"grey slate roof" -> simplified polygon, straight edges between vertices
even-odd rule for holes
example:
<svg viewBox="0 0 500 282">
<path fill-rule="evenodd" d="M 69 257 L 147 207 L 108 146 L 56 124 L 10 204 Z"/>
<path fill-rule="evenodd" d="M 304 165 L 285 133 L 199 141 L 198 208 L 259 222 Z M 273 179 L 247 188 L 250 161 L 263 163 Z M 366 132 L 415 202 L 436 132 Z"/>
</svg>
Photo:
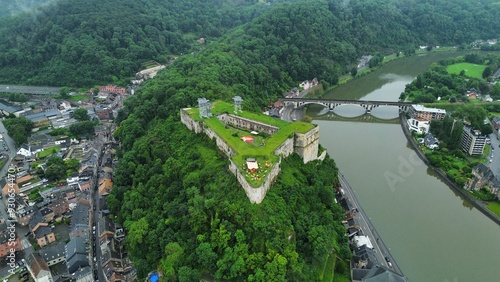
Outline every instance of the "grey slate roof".
<svg viewBox="0 0 500 282">
<path fill-rule="evenodd" d="M 68 273 L 74 273 L 80 268 L 84 267 L 89 266 L 89 261 L 87 249 L 85 240 L 80 237 L 74 237 L 66 244 L 65 248 L 66 258 L 66 262 L 68 269 Z"/>
<path fill-rule="evenodd" d="M 48 262 L 58 258 L 65 257 L 65 247 L 64 243 L 58 242 L 60 243 L 46 247 L 40 250 L 40 254 L 44 260 Z"/>
<path fill-rule="evenodd" d="M 35 238 L 39 239 L 40 238 L 44 237 L 49 234 L 53 233 L 51 228 L 48 226 L 41 226 L 37 228 L 38 229 L 34 232 L 35 234 Z"/>
<path fill-rule="evenodd" d="M 438 139 L 434 137 L 431 133 L 430 133 L 425 136 L 424 141 L 425 145 L 428 146 L 433 145 L 438 143 Z"/>
<path fill-rule="evenodd" d="M 72 211 L 72 216 L 70 230 L 73 230 L 75 227 L 83 225 L 88 226 L 89 222 L 89 207 L 86 206 L 81 204 L 78 204 Z"/>
<path fill-rule="evenodd" d="M 377 265 L 373 266 L 362 281 L 371 282 L 408 282 L 407 278 L 404 277 L 383 266 Z"/>
</svg>

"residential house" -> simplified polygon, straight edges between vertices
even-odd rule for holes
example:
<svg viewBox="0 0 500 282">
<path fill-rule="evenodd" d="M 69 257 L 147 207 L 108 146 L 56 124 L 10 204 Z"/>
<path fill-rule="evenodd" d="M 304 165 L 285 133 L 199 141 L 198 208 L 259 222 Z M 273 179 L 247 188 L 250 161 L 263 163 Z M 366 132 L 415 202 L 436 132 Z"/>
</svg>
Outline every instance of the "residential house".
<svg viewBox="0 0 500 282">
<path fill-rule="evenodd" d="M 500 180 L 493 172 L 490 168 L 481 163 L 477 164 L 472 170 L 473 177 L 466 183 L 464 188 L 470 190 L 479 190 L 483 188 L 487 188 L 491 193 L 497 195 L 497 199 L 500 195 Z"/>
<path fill-rule="evenodd" d="M 11 182 L 7 180 L 9 179 L 3 178 L 1 178 L 0 181 L 0 187 L 2 187 L 2 195 L 5 196 L 12 193 L 19 194 L 20 192 L 19 188 L 16 182 L 15 181 Z"/>
<path fill-rule="evenodd" d="M 92 282 L 96 281 L 94 279 L 92 270 L 90 266 L 86 266 L 77 270 L 73 275 L 75 282 Z"/>
<path fill-rule="evenodd" d="M 103 258 L 102 263 L 104 272 L 108 280 L 111 281 L 114 274 L 120 274 L 130 272 L 132 269 L 132 265 L 127 256 L 124 250 L 124 241 L 125 235 L 122 226 L 113 222 L 112 220 L 105 216 L 100 218 L 98 226 L 99 244 Z"/>
<path fill-rule="evenodd" d="M 58 109 L 62 111 L 71 109 L 71 105 L 69 101 L 63 101 L 58 107 Z"/>
<path fill-rule="evenodd" d="M 307 80 L 302 82 L 302 83 L 299 84 L 299 88 L 300 87 L 304 90 L 306 90 L 315 86 L 319 83 L 318 82 L 316 78 L 315 78 L 311 81 Z"/>
<path fill-rule="evenodd" d="M 29 145 L 25 144 L 22 144 L 18 151 L 17 150 L 17 155 L 20 155 L 24 157 L 30 157 L 31 155 L 31 151 Z"/>
<path fill-rule="evenodd" d="M 51 266 L 65 261 L 65 244 L 61 242 L 58 243 L 44 248 L 40 250 L 40 254 L 43 259 L 47 262 L 48 266 Z"/>
<path fill-rule="evenodd" d="M 56 241 L 55 235 L 52 230 L 52 229 L 47 222 L 39 210 L 35 208 L 35 211 L 29 221 L 29 226 L 32 233 L 39 246 L 43 247 L 55 241 Z"/>
<path fill-rule="evenodd" d="M 89 261 L 87 247 L 87 242 L 84 238 L 80 237 L 74 237 L 65 245 L 66 263 L 67 267 L 70 274 L 76 273 L 80 268 L 89 267 Z"/>
<path fill-rule="evenodd" d="M 99 125 L 94 128 L 94 134 L 97 136 L 107 136 L 108 134 L 108 127 L 104 125 Z"/>
<path fill-rule="evenodd" d="M 69 204 L 65 197 L 63 193 L 59 192 L 53 194 L 53 198 L 51 202 L 48 206 L 53 212 L 54 214 L 54 221 L 58 221 L 62 220 L 62 215 L 69 211 Z"/>
<path fill-rule="evenodd" d="M 392 281 L 390 282 L 406 282 L 409 280 L 405 277 L 400 275 L 388 268 L 384 266 L 380 265 L 375 265 L 369 270 L 365 276 L 364 276 L 362 281 L 367 282 Z M 352 280 L 355 281 L 357 280 Z"/>
<path fill-rule="evenodd" d="M 102 180 L 99 182 L 99 196 L 108 196 L 111 191 L 113 187 L 113 183 L 111 179 L 107 178 Z"/>
<path fill-rule="evenodd" d="M 96 106 L 94 109 L 94 111 L 97 117 L 101 120 L 108 120 L 113 119 L 113 111 L 112 107 L 108 106 L 104 106 L 100 105 L 102 106 Z"/>
<path fill-rule="evenodd" d="M 48 265 L 42 257 L 38 254 L 34 252 L 28 256 L 26 260 L 26 264 L 27 268 L 35 282 L 52 282 L 54 281 L 52 277 L 51 272 Z"/>
<path fill-rule="evenodd" d="M 494 117 L 492 120 L 494 129 L 498 132 L 499 132 L 500 126 L 500 117 Z"/>
<path fill-rule="evenodd" d="M 11 251 L 13 248 L 16 252 L 23 250 L 19 236 L 17 236 L 17 232 L 15 235 L 15 239 L 11 240 L 11 232 L 16 232 L 16 229 L 16 228 L 9 225 L 9 229 L 5 222 L 1 222 L 3 223 L 0 223 L 0 259 L 8 255 Z"/>
<path fill-rule="evenodd" d="M 60 104 L 60 101 L 57 100 L 52 98 L 42 98 L 40 105 L 40 109 L 45 112 L 46 111 L 54 110 L 57 109 Z"/>
<path fill-rule="evenodd" d="M 440 148 L 439 147 L 439 143 L 438 139 L 434 137 L 431 133 L 430 133 L 426 135 L 424 139 L 424 144 L 427 148 L 432 149 Z"/>
<path fill-rule="evenodd" d="M 72 214 L 72 218 L 70 228 L 70 238 L 78 237 L 85 238 L 89 238 L 89 232 L 90 220 L 89 215 L 90 209 L 89 205 L 81 204 L 77 203 L 71 212 Z"/>
<path fill-rule="evenodd" d="M 39 210 L 41 214 L 47 222 L 50 222 L 55 219 L 54 218 L 55 214 L 54 214 L 53 210 L 47 207 L 44 208 Z"/>
</svg>

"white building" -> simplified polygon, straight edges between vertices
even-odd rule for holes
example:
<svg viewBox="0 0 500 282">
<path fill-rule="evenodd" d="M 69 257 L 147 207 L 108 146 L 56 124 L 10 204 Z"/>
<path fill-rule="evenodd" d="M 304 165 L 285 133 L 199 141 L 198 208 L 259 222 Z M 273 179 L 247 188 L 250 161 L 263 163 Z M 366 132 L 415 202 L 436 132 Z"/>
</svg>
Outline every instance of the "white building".
<svg viewBox="0 0 500 282">
<path fill-rule="evenodd" d="M 426 134 L 429 132 L 430 122 L 427 120 L 419 118 L 411 118 L 407 120 L 409 130 L 417 132 L 419 134 Z"/>
<path fill-rule="evenodd" d="M 360 247 L 364 245 L 369 248 L 372 249 L 373 249 L 373 246 L 368 236 L 354 236 L 353 240 L 356 246 L 356 247 Z"/>
<path fill-rule="evenodd" d="M 25 157 L 29 157 L 31 156 L 31 152 L 29 147 L 25 145 L 24 145 L 18 150 L 17 154 L 20 155 L 24 156 Z"/>
</svg>

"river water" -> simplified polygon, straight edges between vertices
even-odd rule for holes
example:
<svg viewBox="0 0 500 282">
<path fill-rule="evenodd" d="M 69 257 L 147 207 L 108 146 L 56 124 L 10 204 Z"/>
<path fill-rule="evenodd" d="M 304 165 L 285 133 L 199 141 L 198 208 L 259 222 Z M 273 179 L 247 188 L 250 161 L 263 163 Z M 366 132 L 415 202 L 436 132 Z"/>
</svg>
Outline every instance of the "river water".
<svg viewBox="0 0 500 282">
<path fill-rule="evenodd" d="M 320 127 L 320 143 L 325 147 L 353 188 L 359 201 L 404 273 L 410 281 L 437 282 L 455 282 L 500 281 L 500 227 L 480 212 L 470 206 L 429 170 L 426 166 L 415 154 L 406 139 L 399 124 L 372 123 L 328 120 L 329 114 L 319 108 L 309 108 L 307 114 L 312 116 Z M 397 101 L 406 84 L 423 71 L 434 61 L 457 54 L 446 53 L 400 59 L 389 63 L 375 72 L 352 81 L 327 94 L 328 98 Z M 339 114 L 355 116 L 360 114 L 359 106 L 342 106 L 334 111 Z M 382 108 L 373 114 L 386 118 L 396 117 L 398 111 L 393 108 Z"/>
</svg>

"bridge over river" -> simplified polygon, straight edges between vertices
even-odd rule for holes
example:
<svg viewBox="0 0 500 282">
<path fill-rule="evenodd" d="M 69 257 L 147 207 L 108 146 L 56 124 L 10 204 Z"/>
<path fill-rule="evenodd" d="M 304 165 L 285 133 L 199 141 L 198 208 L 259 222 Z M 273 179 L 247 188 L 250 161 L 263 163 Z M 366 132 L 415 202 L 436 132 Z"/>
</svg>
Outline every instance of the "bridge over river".
<svg viewBox="0 0 500 282">
<path fill-rule="evenodd" d="M 358 105 L 366 110 L 366 113 L 370 113 L 374 108 L 381 106 L 394 106 L 399 108 L 400 113 L 408 111 L 411 105 L 413 105 L 416 103 L 408 102 L 380 101 L 347 100 L 327 99 L 300 98 L 283 98 L 281 100 L 286 108 L 294 107 L 292 108 L 295 109 L 300 108 L 308 104 L 316 104 L 321 105 L 327 108 L 331 111 L 336 107 L 343 105 Z"/>
</svg>

